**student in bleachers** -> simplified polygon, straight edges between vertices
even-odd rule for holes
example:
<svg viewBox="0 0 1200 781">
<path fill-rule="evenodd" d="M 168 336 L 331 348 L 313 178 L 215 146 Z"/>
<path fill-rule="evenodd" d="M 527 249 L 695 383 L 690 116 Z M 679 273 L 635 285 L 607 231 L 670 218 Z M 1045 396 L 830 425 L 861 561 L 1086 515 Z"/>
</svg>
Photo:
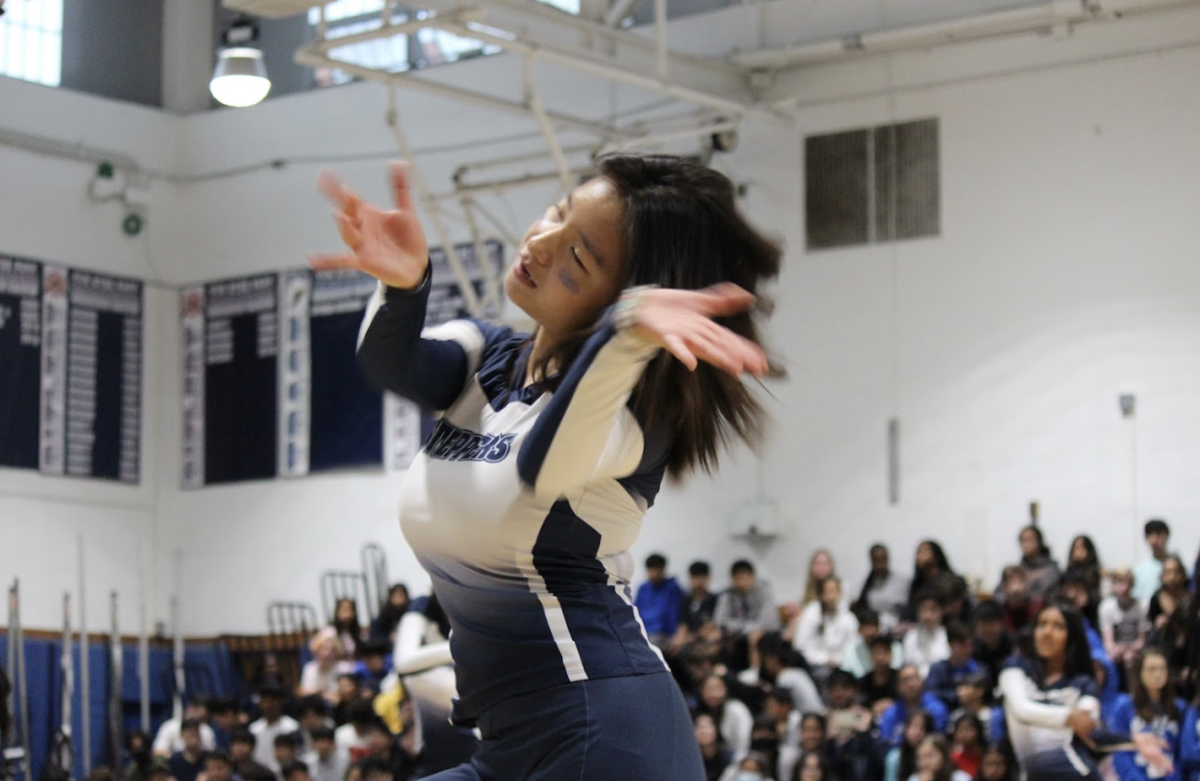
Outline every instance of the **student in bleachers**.
<svg viewBox="0 0 1200 781">
<path fill-rule="evenodd" d="M 737 773 L 731 777 L 727 773 L 726 778 L 731 778 L 731 781 L 770 781 L 774 774 L 774 770 L 769 758 L 760 752 L 748 752 L 736 765 Z"/>
<path fill-rule="evenodd" d="M 897 668 L 892 668 L 893 652 L 893 644 L 887 637 L 878 636 L 871 641 L 870 646 L 872 669 L 859 679 L 859 688 L 863 702 L 877 717 L 893 703 L 896 697 L 898 674 Z"/>
<path fill-rule="evenodd" d="M 358 643 L 363 639 L 363 627 L 359 619 L 356 599 L 345 597 L 337 600 L 335 604 L 334 618 L 331 624 L 341 642 L 344 654 L 349 658 L 355 655 Z"/>
<path fill-rule="evenodd" d="M 1025 569 L 1017 565 L 1005 566 L 1002 572 L 1001 582 L 994 595 L 994 600 L 1002 606 L 1005 627 L 1008 632 L 1015 636 L 1019 634 L 1031 625 L 1033 618 L 1039 611 L 1042 605 L 1041 601 L 1033 597 L 1029 591 Z"/>
<path fill-rule="evenodd" d="M 352 762 L 361 759 L 366 753 L 368 728 L 377 718 L 371 700 L 363 698 L 350 702 L 346 709 L 347 723 L 335 729 L 335 744 L 339 750 L 347 752 Z"/>
<path fill-rule="evenodd" d="M 242 728 L 234 731 L 231 736 L 229 756 L 233 766 L 234 773 L 245 781 L 252 778 L 260 778 L 274 779 L 274 772 L 254 759 L 257 739 L 249 729 Z"/>
<path fill-rule="evenodd" d="M 379 613 L 370 625 L 368 635 L 369 639 L 385 642 L 390 647 L 394 644 L 396 631 L 400 621 L 410 604 L 410 596 L 407 586 L 403 583 L 395 583 L 389 589 L 387 597 L 381 606 Z"/>
<path fill-rule="evenodd" d="M 971 781 L 970 776 L 956 767 L 951 758 L 949 748 L 945 738 L 941 735 L 927 735 L 918 746 L 916 754 L 917 768 L 907 781 Z"/>
<path fill-rule="evenodd" d="M 743 756 L 750 748 L 751 733 L 753 728 L 753 716 L 745 704 L 736 699 L 729 697 L 728 686 L 722 677 L 714 674 L 709 676 L 703 681 L 697 711 L 709 714 L 713 719 L 723 739 L 735 756 Z"/>
<path fill-rule="evenodd" d="M 324 627 L 311 638 L 309 645 L 313 658 L 304 665 L 296 692 L 297 696 L 319 695 L 332 702 L 337 701 L 337 675 L 351 668 L 347 661 L 347 655 L 337 630 L 333 627 Z"/>
<path fill-rule="evenodd" d="M 985 728 L 979 718 L 970 712 L 962 711 L 956 717 L 952 717 L 950 730 L 951 748 L 950 757 L 957 768 L 973 779 L 978 774 L 985 744 Z"/>
<path fill-rule="evenodd" d="M 956 690 L 958 707 L 950 713 L 950 722 L 954 723 L 960 716 L 968 715 L 977 719 L 984 729 L 984 740 L 990 740 L 993 736 L 989 734 L 994 709 L 986 704 L 986 698 L 990 683 L 988 673 L 982 669 L 967 676 L 958 683 Z"/>
<path fill-rule="evenodd" d="M 1166 522 L 1160 519 L 1151 519 L 1144 525 L 1144 538 L 1149 549 L 1149 555 L 1134 568 L 1134 596 L 1147 606 L 1159 587 L 1163 566 L 1169 554 L 1168 547 L 1170 535 L 1170 529 Z"/>
<path fill-rule="evenodd" d="M 828 709 L 827 714 L 828 736 L 826 746 L 831 768 L 839 781 L 875 781 L 883 775 L 882 761 L 877 752 L 872 733 L 874 722 L 872 712 L 859 703 L 858 680 L 846 670 L 834 670 L 828 681 Z"/>
<path fill-rule="evenodd" d="M 310 736 L 312 749 L 304 756 L 312 781 L 342 781 L 349 762 L 348 753 L 337 750 L 333 729 L 326 726 L 313 728 Z"/>
<path fill-rule="evenodd" d="M 185 704 L 182 719 L 170 717 L 160 725 L 153 743 L 153 751 L 154 755 L 165 759 L 184 749 L 183 741 L 180 734 L 181 724 L 184 719 L 192 719 L 200 724 L 202 750 L 209 751 L 216 747 L 214 730 L 207 724 L 209 717 L 207 698 L 197 696 L 189 699 Z"/>
<path fill-rule="evenodd" d="M 229 751 L 232 733 L 241 727 L 240 715 L 234 701 L 228 698 L 213 698 L 209 703 L 209 712 L 212 723 L 216 748 Z"/>
<path fill-rule="evenodd" d="M 1061 572 L 1052 558 L 1039 527 L 1030 525 L 1023 528 L 1019 533 L 1018 538 L 1021 554 L 1021 558 L 1018 565 L 1025 573 L 1026 591 L 1035 602 L 1043 600 L 1057 587 Z"/>
<path fill-rule="evenodd" d="M 858 624 L 857 637 L 841 661 L 840 668 L 849 672 L 856 678 L 860 678 L 872 670 L 871 642 L 882 635 L 888 640 L 891 636 L 882 631 L 879 616 L 875 611 L 869 608 L 859 608 L 854 611 Z M 902 649 L 899 642 L 893 642 L 892 664 L 897 668 L 902 661 Z"/>
<path fill-rule="evenodd" d="M 998 681 L 999 674 L 1005 662 L 1013 654 L 1013 639 L 1006 629 L 1003 611 L 999 604 L 992 600 L 981 601 L 974 609 L 972 619 L 974 633 L 973 656 L 988 671 L 989 679 L 986 695 L 986 701 L 991 702 L 993 698 L 993 691 Z"/>
<path fill-rule="evenodd" d="M 949 650 L 948 658 L 932 663 L 925 681 L 926 690 L 938 697 L 950 712 L 959 706 L 957 691 L 958 685 L 969 676 L 981 670 L 981 666 L 973 657 L 973 636 L 966 626 L 958 622 L 954 622 L 945 628 Z"/>
<path fill-rule="evenodd" d="M 914 665 L 919 669 L 922 679 L 926 676 L 932 664 L 949 657 L 950 649 L 945 628 L 942 624 L 943 616 L 943 608 L 939 593 L 931 589 L 916 596 L 918 622 L 905 634 L 902 644 L 905 665 Z"/>
<path fill-rule="evenodd" d="M 1074 538 L 1069 549 L 1066 565 L 1063 571 L 1065 575 L 1069 573 L 1077 573 L 1081 576 L 1088 589 L 1092 604 L 1099 605 L 1101 596 L 1101 587 L 1103 571 L 1095 545 L 1089 536 L 1081 534 Z"/>
<path fill-rule="evenodd" d="M 870 557 L 871 569 L 863 584 L 854 606 L 857 612 L 861 615 L 866 608 L 877 613 L 880 630 L 890 634 L 900 622 L 906 608 L 909 597 L 910 579 L 892 570 L 890 566 L 890 555 L 888 549 L 883 544 L 876 543 L 870 547 Z"/>
<path fill-rule="evenodd" d="M 923 689 L 923 680 L 916 666 L 907 664 L 899 670 L 897 685 L 897 699 L 879 718 L 879 730 L 880 740 L 892 747 L 899 746 L 904 739 L 905 727 L 909 718 L 909 714 L 915 711 L 924 711 L 931 717 L 934 731 L 943 732 L 948 724 L 948 711 L 939 699 Z"/>
<path fill-rule="evenodd" d="M 793 775 L 789 778 L 780 777 L 782 781 L 847 781 L 845 777 L 834 774 L 825 756 L 819 752 L 804 752 L 800 757 L 796 765 Z"/>
<path fill-rule="evenodd" d="M 277 775 L 281 769 L 275 757 L 275 738 L 280 735 L 290 734 L 299 730 L 299 724 L 292 718 L 284 714 L 285 695 L 281 688 L 269 685 L 261 688 L 259 694 L 259 705 L 261 717 L 249 725 L 249 730 L 255 736 L 254 758 L 256 762 L 268 768 Z"/>
<path fill-rule="evenodd" d="M 1150 627 L 1145 606 L 1133 596 L 1133 575 L 1129 569 L 1118 569 L 1111 574 L 1112 593 L 1101 602 L 1098 610 L 1099 628 L 1108 655 L 1119 668 L 1128 669 L 1143 647 Z"/>
<path fill-rule="evenodd" d="M 706 781 L 718 781 L 732 762 L 733 754 L 727 747 L 718 731 L 712 716 L 706 712 L 698 711 L 693 717 L 694 730 L 704 766 Z"/>
<path fill-rule="evenodd" d="M 799 755 L 798 743 L 783 745 L 780 740 L 775 723 L 770 717 L 764 714 L 756 717 L 753 726 L 751 736 L 751 753 L 760 753 L 768 759 L 769 765 L 773 770 L 772 778 L 785 775 L 792 772 Z"/>
<path fill-rule="evenodd" d="M 240 776 L 235 774 L 233 764 L 228 754 L 220 750 L 208 752 L 205 756 L 204 765 L 204 776 L 206 781 L 239 781 Z"/>
<path fill-rule="evenodd" d="M 674 577 L 666 575 L 667 559 L 659 553 L 649 555 L 645 561 L 647 580 L 638 587 L 634 602 L 643 626 L 651 642 L 660 649 L 665 649 L 675 634 L 678 627 L 684 595 L 683 591 Z"/>
<path fill-rule="evenodd" d="M 681 649 L 689 643 L 702 639 L 720 641 L 720 631 L 713 620 L 718 596 L 710 591 L 710 565 L 703 561 L 694 561 L 688 567 L 689 589 L 681 601 L 679 625 L 670 646 L 672 653 L 678 654 Z"/>
<path fill-rule="evenodd" d="M 200 723 L 195 719 L 184 719 L 180 726 L 179 734 L 183 744 L 183 749 L 170 757 L 167 763 L 171 776 L 177 781 L 195 781 L 204 769 L 204 751 L 201 738 Z"/>
<path fill-rule="evenodd" d="M 279 768 L 276 772 L 279 779 L 283 781 L 283 768 L 297 760 L 301 752 L 301 733 L 298 731 L 276 735 L 273 740 L 274 758 L 275 766 Z"/>
<path fill-rule="evenodd" d="M 758 579 L 753 564 L 746 560 L 737 560 L 731 566 L 731 587 L 718 597 L 713 620 L 724 633 L 727 660 L 734 669 L 739 670 L 757 666 L 756 644 L 765 633 L 778 630 L 780 625 L 778 612 L 772 591 L 767 583 Z"/>
<path fill-rule="evenodd" d="M 914 564 L 914 575 L 910 585 L 908 599 L 904 617 L 908 620 L 915 620 L 917 616 L 919 597 L 926 593 L 950 594 L 961 580 L 952 569 L 942 548 L 936 541 L 927 539 L 919 543 L 916 549 Z"/>
<path fill-rule="evenodd" d="M 766 696 L 761 719 L 768 720 L 772 726 L 775 743 L 776 764 L 780 769 L 780 775 L 785 775 L 784 769 L 790 771 L 796 760 L 800 749 L 800 731 L 802 715 L 795 707 L 791 693 L 787 689 L 777 688 L 771 690 Z M 758 747 L 752 736 L 752 748 Z"/>
<path fill-rule="evenodd" d="M 976 781 L 1016 781 L 1016 766 L 1010 751 L 1005 744 L 997 743 L 990 743 L 981 757 L 979 772 L 976 777 Z"/>
<path fill-rule="evenodd" d="M 281 781 L 313 781 L 308 765 L 303 760 L 293 760 L 282 767 L 280 777 Z"/>
<path fill-rule="evenodd" d="M 784 631 L 784 639 L 790 639 L 794 648 L 803 654 L 815 679 L 820 683 L 826 679 L 830 671 L 840 666 L 852 651 L 858 636 L 858 621 L 843 600 L 840 580 L 831 576 L 822 581 L 818 588 L 818 599 L 806 605 Z"/>
<path fill-rule="evenodd" d="M 1151 733 L 1164 742 L 1164 751 L 1178 765 L 1173 773 L 1162 774 L 1154 771 L 1133 751 L 1122 751 L 1113 754 L 1113 767 L 1120 781 L 1147 781 L 1151 779 L 1165 779 L 1175 781 L 1182 778 L 1182 771 L 1178 768 L 1181 731 L 1187 704 L 1175 697 L 1175 688 L 1171 680 L 1166 657 L 1160 649 L 1148 647 L 1139 654 L 1129 677 L 1128 694 L 1121 697 L 1109 721 L 1110 729 L 1122 733 Z"/>
<path fill-rule="evenodd" d="M 381 640 L 368 638 L 358 645 L 358 660 L 352 663 L 352 668 L 358 677 L 363 695 L 372 697 L 377 695 L 381 692 L 384 680 L 392 670 L 391 646 Z"/>
<path fill-rule="evenodd" d="M 757 669 L 753 668 L 739 673 L 737 678 L 740 683 L 752 687 L 770 686 L 780 689 L 787 689 L 791 694 L 796 708 L 801 712 L 824 712 L 825 706 L 815 682 L 807 671 L 802 657 L 775 632 L 762 637 L 757 647 L 760 663 Z"/>
<path fill-rule="evenodd" d="M 1161 639 L 1172 616 L 1178 610 L 1186 614 L 1191 604 L 1191 594 L 1188 589 L 1187 574 L 1181 559 L 1175 555 L 1170 555 L 1162 563 L 1159 588 L 1154 592 L 1147 606 L 1147 617 L 1152 627 L 1152 632 Z"/>
<path fill-rule="evenodd" d="M 828 723 L 823 713 L 802 713 L 800 722 L 799 737 L 799 747 L 801 753 L 821 753 L 828 758 L 829 754 L 827 742 L 828 734 Z"/>
<path fill-rule="evenodd" d="M 808 568 L 805 587 L 801 601 L 801 608 L 820 599 L 820 585 L 824 580 L 836 576 L 835 565 L 832 555 L 827 549 L 817 549 L 811 556 Z"/>
<path fill-rule="evenodd" d="M 884 781 L 906 781 L 916 771 L 916 752 L 919 745 L 927 736 L 936 732 L 931 715 L 924 711 L 917 709 L 906 714 L 904 719 L 899 723 L 899 741 L 895 743 L 883 742 L 883 749 L 886 753 L 884 764 L 885 768 Z"/>
</svg>

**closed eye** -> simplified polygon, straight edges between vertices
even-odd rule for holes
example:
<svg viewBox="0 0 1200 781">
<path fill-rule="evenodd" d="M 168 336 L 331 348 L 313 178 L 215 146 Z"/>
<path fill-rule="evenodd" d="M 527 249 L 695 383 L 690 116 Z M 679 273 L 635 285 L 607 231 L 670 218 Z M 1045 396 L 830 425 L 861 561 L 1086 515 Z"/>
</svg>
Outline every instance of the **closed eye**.
<svg viewBox="0 0 1200 781">
<path fill-rule="evenodd" d="M 576 264 L 582 269 L 586 271 L 586 267 L 582 261 L 576 249 L 572 246 L 571 253 L 573 258 Z"/>
</svg>

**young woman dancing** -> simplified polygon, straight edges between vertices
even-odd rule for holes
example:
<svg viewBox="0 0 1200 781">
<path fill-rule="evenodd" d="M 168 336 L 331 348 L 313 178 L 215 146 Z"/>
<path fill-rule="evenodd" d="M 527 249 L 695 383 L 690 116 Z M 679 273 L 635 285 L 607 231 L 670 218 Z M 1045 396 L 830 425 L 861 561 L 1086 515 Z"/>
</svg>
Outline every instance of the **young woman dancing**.
<svg viewBox="0 0 1200 781">
<path fill-rule="evenodd" d="M 404 165 L 392 168 L 395 209 L 371 207 L 329 175 L 321 179 L 348 251 L 312 257 L 313 268 L 355 268 L 375 276 L 381 283 L 364 319 L 358 355 L 367 380 L 441 413 L 436 429 L 405 477 L 399 505 L 403 533 L 429 574 L 451 624 L 458 689 L 454 720 L 480 728 L 482 745 L 471 763 L 435 776 L 440 781 L 664 778 L 699 781 L 705 774 L 685 704 L 658 650 L 650 643 L 631 603 L 632 546 L 663 479 L 716 468 L 720 450 L 732 439 L 757 442 L 764 413 L 740 375 L 765 375 L 769 369 L 752 312 L 760 282 L 779 273 L 780 251 L 737 213 L 733 184 L 720 173 L 675 157 L 621 155 L 598 160 L 596 177 L 577 187 L 530 226 L 504 282 L 508 298 L 538 324 L 532 336 L 470 319 L 421 332 L 430 284 L 426 240 L 414 210 Z"/>
</svg>

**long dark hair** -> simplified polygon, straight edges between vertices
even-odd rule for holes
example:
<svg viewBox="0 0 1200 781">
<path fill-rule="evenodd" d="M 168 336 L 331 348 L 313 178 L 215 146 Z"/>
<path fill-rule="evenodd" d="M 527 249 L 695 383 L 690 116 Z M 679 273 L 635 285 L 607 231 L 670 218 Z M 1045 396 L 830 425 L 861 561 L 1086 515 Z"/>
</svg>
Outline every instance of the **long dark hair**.
<svg viewBox="0 0 1200 781">
<path fill-rule="evenodd" d="M 1030 524 L 1022 528 L 1018 535 L 1018 539 L 1026 532 L 1032 532 L 1036 536 L 1038 548 L 1037 555 L 1048 559 L 1052 556 L 1050 550 L 1044 541 L 1044 537 L 1042 532 L 1038 526 Z"/>
<path fill-rule="evenodd" d="M 1038 656 L 1035 649 L 1033 634 L 1042 615 L 1050 609 L 1059 611 L 1063 617 L 1067 627 L 1067 638 L 1064 663 L 1063 677 L 1067 679 L 1082 675 L 1095 679 L 1095 673 L 1082 617 L 1079 611 L 1071 604 L 1059 600 L 1047 603 L 1039 609 L 1032 622 L 1032 629 L 1024 639 L 1029 644 L 1023 651 L 1036 665 L 1039 686 L 1045 683 L 1045 661 Z"/>
<path fill-rule="evenodd" d="M 910 711 L 905 721 L 899 749 L 899 767 L 898 778 L 907 779 L 916 772 L 916 752 L 917 746 L 913 746 L 908 743 L 906 734 L 909 724 L 916 719 L 922 719 L 924 726 L 925 734 L 922 740 L 936 733 L 933 717 L 928 711 L 915 709 Z"/>
<path fill-rule="evenodd" d="M 1092 539 L 1087 534 L 1080 534 L 1073 539 L 1068 549 L 1064 570 L 1068 569 L 1073 566 L 1080 566 L 1072 561 L 1073 552 L 1076 542 L 1082 542 L 1088 557 L 1082 564 L 1089 567 L 1094 567 L 1100 569 L 1100 563 L 1096 547 Z"/>
<path fill-rule="evenodd" d="M 357 599 L 350 597 L 343 597 L 336 600 L 333 613 L 333 617 L 330 623 L 339 633 L 347 633 L 352 635 L 356 640 L 361 633 L 362 629 L 359 620 L 357 605 Z M 337 614 L 340 608 L 343 603 L 349 604 L 353 610 L 353 618 L 341 622 L 337 617 Z"/>
<path fill-rule="evenodd" d="M 1129 686 L 1135 710 L 1144 721 L 1149 722 L 1157 715 L 1149 693 L 1142 681 L 1141 676 L 1146 661 L 1149 657 L 1157 656 L 1163 659 L 1164 663 L 1169 665 L 1169 658 L 1162 648 L 1151 646 L 1145 648 L 1138 654 L 1130 678 Z M 1167 680 L 1160 696 L 1160 704 L 1161 712 L 1178 723 L 1183 719 L 1176 702 L 1175 688 L 1168 670 Z"/>
<path fill-rule="evenodd" d="M 723 174 L 684 158 L 665 155 L 614 154 L 597 160 L 596 175 L 611 181 L 623 206 L 623 288 L 651 284 L 677 289 L 700 289 L 721 282 L 733 282 L 758 297 L 760 303 L 753 310 L 717 319 L 718 323 L 758 344 L 762 342 L 754 314 L 770 309 L 760 290 L 761 282 L 779 275 L 781 248 L 750 225 L 737 209 L 734 184 Z M 631 395 L 630 405 L 644 426 L 671 434 L 673 443 L 667 458 L 667 476 L 676 481 L 698 467 L 709 473 L 717 467 L 720 449 L 737 438 L 754 447 L 760 442 L 765 413 L 758 399 L 741 380 L 702 362 L 694 372 L 663 350 L 648 365 Z M 552 391 L 560 378 L 551 375 L 551 367 L 569 367 L 590 334 L 586 331 L 567 339 L 531 366 L 532 375 Z M 784 373 L 773 364 L 772 375 Z"/>
<path fill-rule="evenodd" d="M 941 572 L 954 574 L 947 557 L 942 547 L 937 541 L 930 539 L 924 539 L 918 544 L 918 548 L 922 545 L 928 546 L 932 554 L 936 565 Z M 924 577 L 923 573 L 918 570 L 917 575 Z"/>
</svg>

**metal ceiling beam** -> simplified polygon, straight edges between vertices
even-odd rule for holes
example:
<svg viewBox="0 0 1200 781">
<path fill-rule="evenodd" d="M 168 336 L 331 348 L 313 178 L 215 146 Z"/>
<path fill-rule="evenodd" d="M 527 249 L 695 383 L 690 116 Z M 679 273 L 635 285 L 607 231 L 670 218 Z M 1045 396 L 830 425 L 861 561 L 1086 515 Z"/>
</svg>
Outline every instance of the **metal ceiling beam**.
<svg viewBox="0 0 1200 781">
<path fill-rule="evenodd" d="M 408 73 L 392 73 L 382 70 L 369 68 L 325 54 L 311 44 L 298 48 L 294 60 L 299 64 L 315 67 L 327 67 L 343 71 L 366 80 L 374 81 L 494 110 L 525 119 L 530 119 L 530 108 L 527 104 L 428 80 Z M 547 110 L 547 115 L 555 125 L 581 130 L 602 139 L 620 136 L 618 129 L 610 124 Z"/>
</svg>

